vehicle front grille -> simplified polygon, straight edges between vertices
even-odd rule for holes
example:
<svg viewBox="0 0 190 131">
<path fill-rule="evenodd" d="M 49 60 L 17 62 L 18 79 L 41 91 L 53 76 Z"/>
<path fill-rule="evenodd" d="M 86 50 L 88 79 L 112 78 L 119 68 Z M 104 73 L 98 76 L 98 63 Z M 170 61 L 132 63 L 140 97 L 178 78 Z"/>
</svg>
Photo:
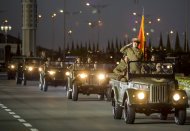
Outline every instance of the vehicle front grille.
<svg viewBox="0 0 190 131">
<path fill-rule="evenodd" d="M 65 77 L 64 73 L 62 72 L 57 72 L 55 76 L 56 77 L 54 78 L 59 80 L 60 79 L 64 79 Z"/>
<path fill-rule="evenodd" d="M 168 102 L 168 90 L 167 85 L 153 85 L 151 86 L 150 87 L 150 98 L 149 102 L 152 103 L 164 103 Z"/>
<path fill-rule="evenodd" d="M 91 85 L 97 85 L 97 83 L 98 83 L 96 78 L 95 75 L 91 75 L 89 76 L 87 81 L 89 81 L 87 83 Z"/>
</svg>

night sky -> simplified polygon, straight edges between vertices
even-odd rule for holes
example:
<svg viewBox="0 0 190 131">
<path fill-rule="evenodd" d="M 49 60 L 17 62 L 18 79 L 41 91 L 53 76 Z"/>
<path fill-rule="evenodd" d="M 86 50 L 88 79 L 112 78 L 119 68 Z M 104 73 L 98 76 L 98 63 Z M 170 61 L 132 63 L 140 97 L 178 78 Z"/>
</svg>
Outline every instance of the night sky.
<svg viewBox="0 0 190 131">
<path fill-rule="evenodd" d="M 67 34 L 67 41 L 69 42 L 73 40 L 79 43 L 83 42 L 84 43 L 90 41 L 96 43 L 98 40 L 98 31 L 100 35 L 99 40 L 102 47 L 106 47 L 108 40 L 113 42 L 117 38 L 123 42 L 125 40 L 130 39 L 138 34 L 142 12 L 144 7 L 145 20 L 147 21 L 151 20 L 152 24 L 145 23 L 145 31 L 151 33 L 147 38 L 147 42 L 149 37 L 150 37 L 153 45 L 158 45 L 159 41 L 160 33 L 162 31 L 163 41 L 165 45 L 168 32 L 172 31 L 173 29 L 174 33 L 171 37 L 172 46 L 174 46 L 175 31 L 178 31 L 180 38 L 180 42 L 183 46 L 184 34 L 187 23 L 189 24 L 190 19 L 189 15 L 190 13 L 190 9 L 188 11 L 186 7 L 190 8 L 190 3 L 189 0 L 67 0 L 66 11 L 70 13 L 76 13 L 72 15 L 67 14 L 66 19 L 67 32 L 72 29 L 72 35 Z M 63 22 L 63 14 L 59 13 L 59 10 L 64 8 L 63 1 L 65 0 L 38 0 L 38 14 L 42 14 L 42 18 L 39 20 L 37 32 L 37 45 L 50 48 L 58 49 L 58 46 L 63 47 Z M 21 0 L 0 0 L 0 21 L 2 25 L 3 19 L 8 19 L 9 23 L 12 27 L 12 30 L 8 33 L 16 37 L 20 35 L 21 39 L 22 33 L 21 29 L 22 23 Z M 99 32 L 97 26 L 93 27 L 94 28 L 88 26 L 88 21 L 97 21 L 99 17 L 104 24 L 99 28 Z M 88 7 L 84 4 L 88 2 L 95 5 L 103 6 L 105 8 L 101 8 L 100 13 L 92 13 L 95 9 L 91 7 Z M 55 12 L 57 15 L 54 20 L 54 23 L 51 15 Z M 132 12 L 137 12 L 138 16 L 134 16 Z M 139 24 L 135 24 L 135 20 L 139 20 Z M 132 30 L 135 26 L 137 28 L 136 32 Z M 156 18 L 160 18 L 161 20 L 159 23 Z M 190 28 L 187 29 L 190 35 Z M 150 32 L 151 28 L 154 32 Z M 80 10 L 83 13 L 79 13 Z M 187 21 L 187 16 L 189 17 Z"/>
</svg>

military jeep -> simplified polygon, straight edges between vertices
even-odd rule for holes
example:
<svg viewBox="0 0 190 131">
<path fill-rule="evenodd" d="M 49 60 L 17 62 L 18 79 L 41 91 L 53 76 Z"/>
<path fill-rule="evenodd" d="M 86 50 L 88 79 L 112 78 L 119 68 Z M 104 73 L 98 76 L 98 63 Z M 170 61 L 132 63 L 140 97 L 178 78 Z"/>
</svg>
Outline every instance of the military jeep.
<svg viewBox="0 0 190 131">
<path fill-rule="evenodd" d="M 175 123 L 179 125 L 183 125 L 186 120 L 186 108 L 189 108 L 187 95 L 185 91 L 178 88 L 178 82 L 175 78 L 174 69 L 174 64 L 167 62 L 158 62 L 160 63 L 152 62 L 128 62 L 128 70 L 126 74 L 128 75 L 128 79 L 125 83 L 117 80 L 111 79 L 110 84 L 112 88 L 111 94 L 112 108 L 114 119 L 121 119 L 123 114 L 124 120 L 127 124 L 133 124 L 135 120 L 135 113 L 143 113 L 148 116 L 153 113 L 160 113 L 160 120 L 166 120 L 169 114 L 174 114 Z M 138 67 L 135 71 L 133 67 Z"/>
<path fill-rule="evenodd" d="M 39 80 L 39 74 L 41 70 L 41 67 L 40 66 L 42 65 L 43 61 L 40 57 L 25 57 L 23 60 L 23 62 L 21 62 L 18 64 L 18 68 L 16 72 L 16 84 L 19 84 L 26 85 L 28 80 L 31 81 L 35 81 Z"/>
<path fill-rule="evenodd" d="M 44 64 L 41 73 L 40 71 L 39 87 L 42 91 L 46 91 L 48 90 L 48 86 L 55 86 L 53 87 L 60 86 L 65 86 L 67 82 L 67 66 L 62 63 L 64 62 L 50 62 L 49 65 L 45 64 Z"/>
<path fill-rule="evenodd" d="M 72 70 L 70 67 L 70 73 L 68 77 L 67 93 L 67 97 L 68 99 L 72 99 L 73 101 L 77 101 L 78 99 L 78 94 L 90 95 L 91 94 L 98 94 L 98 96 L 99 100 L 103 100 L 106 95 L 107 97 L 107 93 L 109 86 L 109 73 L 112 69 L 113 71 L 113 64 L 99 64 L 95 63 L 87 64 L 76 64 L 76 63 L 70 66 L 72 66 Z"/>
<path fill-rule="evenodd" d="M 25 57 L 26 56 L 14 56 L 14 58 L 13 56 L 9 62 L 8 60 L 7 69 L 7 76 L 8 80 L 13 79 L 15 79 L 17 69 L 19 68 L 18 65 L 20 63 L 22 63 Z"/>
</svg>

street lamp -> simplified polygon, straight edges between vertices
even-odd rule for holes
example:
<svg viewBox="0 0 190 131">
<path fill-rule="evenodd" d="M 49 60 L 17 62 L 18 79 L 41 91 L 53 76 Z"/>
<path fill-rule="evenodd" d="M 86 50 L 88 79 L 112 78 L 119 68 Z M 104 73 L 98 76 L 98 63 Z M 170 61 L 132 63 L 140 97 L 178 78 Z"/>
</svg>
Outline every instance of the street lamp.
<svg viewBox="0 0 190 131">
<path fill-rule="evenodd" d="M 82 11 L 70 12 L 68 12 L 66 8 L 67 6 L 67 0 L 64 0 L 64 8 L 63 6 L 64 10 L 62 9 L 59 10 L 59 13 L 63 14 L 64 19 L 63 17 L 64 20 L 63 24 L 65 24 L 63 26 L 64 30 L 63 28 L 64 32 L 64 41 L 63 39 L 64 43 L 63 46 L 63 50 L 64 54 L 63 52 L 63 57 L 65 57 L 66 52 L 65 54 L 67 39 L 67 33 L 70 35 L 72 34 L 72 30 L 68 31 L 70 32 L 65 32 L 67 31 L 67 17 L 65 16 L 69 15 L 73 16 L 74 15 L 82 14 Z"/>
<path fill-rule="evenodd" d="M 52 50 L 53 52 L 53 48 L 55 37 L 55 17 L 58 15 L 55 13 L 53 13 L 51 17 L 52 17 L 52 48 L 51 46 Z"/>
<path fill-rule="evenodd" d="M 7 35 L 8 31 L 9 31 L 13 28 L 11 26 L 7 24 L 8 22 L 6 19 L 1 27 L 1 30 L 4 31 L 5 35 L 5 42 L 7 45 Z"/>
<path fill-rule="evenodd" d="M 97 13 L 98 17 L 98 22 L 97 27 L 98 25 L 97 29 L 98 27 L 98 41 L 97 41 L 99 45 L 100 43 L 100 28 L 102 25 L 103 24 L 100 18 L 101 10 L 105 8 L 106 6 L 107 8 L 107 5 L 103 5 L 97 4 L 98 5 L 93 5 L 89 3 L 86 3 L 86 6 L 94 8 L 95 10 L 94 9 L 92 13 L 94 14 Z M 90 26 L 92 26 L 94 24 L 90 25 L 89 24 L 89 22 L 88 25 Z"/>
</svg>

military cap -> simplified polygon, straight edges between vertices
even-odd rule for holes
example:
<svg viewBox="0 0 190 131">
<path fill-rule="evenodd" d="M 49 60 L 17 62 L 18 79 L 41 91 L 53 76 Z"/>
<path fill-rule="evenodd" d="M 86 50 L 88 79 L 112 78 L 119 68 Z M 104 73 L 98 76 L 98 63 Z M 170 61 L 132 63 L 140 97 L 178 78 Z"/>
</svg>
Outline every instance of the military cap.
<svg viewBox="0 0 190 131">
<path fill-rule="evenodd" d="M 137 38 L 132 38 L 132 42 L 135 42 L 140 43 L 140 40 Z"/>
</svg>

